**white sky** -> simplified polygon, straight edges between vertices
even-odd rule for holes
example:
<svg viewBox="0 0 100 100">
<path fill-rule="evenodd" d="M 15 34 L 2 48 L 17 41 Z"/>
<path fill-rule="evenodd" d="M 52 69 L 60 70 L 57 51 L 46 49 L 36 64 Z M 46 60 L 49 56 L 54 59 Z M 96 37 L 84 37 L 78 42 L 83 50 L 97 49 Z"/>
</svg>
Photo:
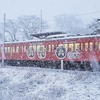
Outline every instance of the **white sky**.
<svg viewBox="0 0 100 100">
<path fill-rule="evenodd" d="M 43 19 L 49 20 L 49 21 L 53 19 L 53 17 L 60 14 L 64 14 L 64 13 L 69 15 L 70 14 L 74 14 L 79 15 L 93 12 L 100 11 L 100 0 L 0 0 L 0 21 L 4 20 L 3 19 L 3 16 L 5 12 L 6 14 L 7 19 L 16 19 L 16 18 L 21 16 L 24 15 L 34 15 L 34 14 L 38 16 L 40 16 L 40 11 L 42 10 L 43 15 Z M 94 18 L 100 18 L 100 12 L 96 13 L 87 15 L 81 16 L 84 21 L 87 22 L 93 19 Z"/>
</svg>

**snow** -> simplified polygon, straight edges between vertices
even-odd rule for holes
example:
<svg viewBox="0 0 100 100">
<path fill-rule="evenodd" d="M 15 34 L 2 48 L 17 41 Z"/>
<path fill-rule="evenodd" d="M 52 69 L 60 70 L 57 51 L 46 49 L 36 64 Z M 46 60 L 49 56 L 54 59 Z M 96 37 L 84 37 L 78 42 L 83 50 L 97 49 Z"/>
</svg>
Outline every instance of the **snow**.
<svg viewBox="0 0 100 100">
<path fill-rule="evenodd" d="M 46 69 L 31 67 L 13 67 L 9 66 L 7 67 L 3 67 L 5 68 L 0 67 L 0 100 L 100 100 L 100 72 L 92 72 L 84 71 L 86 72 L 80 71 L 69 71 L 53 69 Z"/>
<path fill-rule="evenodd" d="M 89 38 L 98 37 L 99 39 L 100 35 L 100 34 L 94 35 L 88 34 L 90 35 L 75 35 L 77 36 L 73 35 L 69 36 L 69 34 L 66 34 L 66 37 L 65 34 L 63 34 L 61 38 L 60 36 L 62 35 L 53 35 L 49 36 L 46 38 L 41 39 L 37 38 L 33 38 L 33 40 L 26 40 L 22 41 L 24 40 L 20 41 L 14 41 L 10 42 L 12 41 L 8 42 L 5 42 L 5 44 L 9 44 L 13 43 L 11 44 L 16 43 L 20 43 L 33 42 L 39 42 L 46 41 L 59 40 L 57 39 L 62 40 L 68 39 L 66 40 L 71 39 L 75 39 L 82 38 L 80 39 L 85 38 Z M 3 43 L 1 42 L 0 42 L 1 45 Z M 54 37 L 54 38 L 53 39 L 53 37 Z"/>
</svg>

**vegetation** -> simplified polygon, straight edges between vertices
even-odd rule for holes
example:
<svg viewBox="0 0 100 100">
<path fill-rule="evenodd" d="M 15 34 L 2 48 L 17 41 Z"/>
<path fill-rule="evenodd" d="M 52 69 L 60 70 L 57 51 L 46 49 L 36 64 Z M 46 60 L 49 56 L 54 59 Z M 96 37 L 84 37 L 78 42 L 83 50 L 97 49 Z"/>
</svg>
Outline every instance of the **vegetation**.
<svg viewBox="0 0 100 100">
<path fill-rule="evenodd" d="M 89 26 L 90 30 L 91 28 L 94 34 L 100 34 L 100 19 L 95 19 L 95 21 L 94 19 L 92 23 L 91 21 L 91 24 Z"/>
<path fill-rule="evenodd" d="M 42 19 L 42 20 L 41 22 L 41 18 L 40 18 L 35 15 L 31 15 L 33 16 L 22 16 L 18 18 L 17 19 L 17 20 L 6 19 L 5 22 L 5 40 L 7 41 L 11 41 L 26 40 L 26 39 L 28 40 L 32 39 L 32 34 L 36 34 L 42 32 L 40 31 L 45 32 L 48 28 L 50 32 L 51 31 L 53 30 L 49 29 L 52 25 L 49 25 L 49 22 Z M 53 21 L 54 27 L 55 30 L 59 30 L 65 32 L 69 34 L 75 34 L 92 33 L 100 33 L 100 19 L 96 19 L 87 26 L 85 26 L 81 19 L 81 18 L 77 17 L 79 16 L 73 15 L 68 15 L 65 14 L 61 15 L 55 16 Z M 0 23 L 0 39 L 2 39 L 2 36 L 4 32 L 4 23 Z M 93 31 L 90 31 L 91 30 Z"/>
</svg>

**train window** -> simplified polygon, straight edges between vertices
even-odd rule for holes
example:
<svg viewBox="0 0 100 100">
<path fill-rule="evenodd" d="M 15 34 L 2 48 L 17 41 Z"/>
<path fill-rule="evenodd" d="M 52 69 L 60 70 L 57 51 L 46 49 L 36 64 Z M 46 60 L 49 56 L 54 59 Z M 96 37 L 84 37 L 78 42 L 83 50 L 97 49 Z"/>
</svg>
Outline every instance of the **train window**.
<svg viewBox="0 0 100 100">
<path fill-rule="evenodd" d="M 26 52 L 26 46 L 24 46 L 24 52 Z"/>
<path fill-rule="evenodd" d="M 93 49 L 93 44 L 94 43 L 90 42 L 90 46 L 89 50 L 92 51 Z"/>
<path fill-rule="evenodd" d="M 72 51 L 74 50 L 74 47 L 72 43 L 68 45 L 69 50 Z"/>
<path fill-rule="evenodd" d="M 88 43 L 85 43 L 85 51 L 88 51 Z"/>
<path fill-rule="evenodd" d="M 40 45 L 37 45 L 37 53 L 40 47 Z"/>
<path fill-rule="evenodd" d="M 78 50 L 79 52 L 80 48 L 80 43 L 75 43 L 75 51 Z"/>
<path fill-rule="evenodd" d="M 15 47 L 12 48 L 13 53 L 15 53 Z"/>
<path fill-rule="evenodd" d="M 43 45 L 38 45 L 37 48 L 37 53 L 38 51 L 41 52 L 46 51 L 45 46 Z"/>
<path fill-rule="evenodd" d="M 10 54 L 12 54 L 12 47 L 10 47 Z"/>
<path fill-rule="evenodd" d="M 51 52 L 51 45 L 49 45 L 48 52 Z"/>
<path fill-rule="evenodd" d="M 73 51 L 75 51 L 75 43 L 73 43 Z"/>
<path fill-rule="evenodd" d="M 17 46 L 16 49 L 16 53 L 20 52 L 19 51 L 19 46 Z"/>
<path fill-rule="evenodd" d="M 10 47 L 7 47 L 8 50 L 7 50 L 9 54 L 10 50 Z"/>
<path fill-rule="evenodd" d="M 24 52 L 24 46 L 22 46 L 22 52 Z"/>
<path fill-rule="evenodd" d="M 64 47 L 66 48 L 66 52 L 68 49 L 68 44 L 64 44 Z"/>
<path fill-rule="evenodd" d="M 97 50 L 99 50 L 99 43 L 97 41 L 94 45 L 94 49 Z"/>
<path fill-rule="evenodd" d="M 6 54 L 7 52 L 7 48 L 6 46 L 4 51 L 5 51 Z"/>
</svg>

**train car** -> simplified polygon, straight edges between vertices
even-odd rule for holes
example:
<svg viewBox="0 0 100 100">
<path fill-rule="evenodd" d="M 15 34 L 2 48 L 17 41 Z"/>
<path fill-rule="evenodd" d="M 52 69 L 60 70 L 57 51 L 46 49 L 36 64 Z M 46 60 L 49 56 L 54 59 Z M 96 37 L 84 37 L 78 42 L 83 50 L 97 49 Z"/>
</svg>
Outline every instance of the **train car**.
<svg viewBox="0 0 100 100">
<path fill-rule="evenodd" d="M 55 68 L 59 68 L 61 67 L 60 65 L 62 59 L 64 65 L 64 69 L 69 69 L 76 70 L 74 69 L 83 70 L 88 70 L 92 71 L 92 64 L 94 63 L 98 63 L 99 65 L 100 59 L 100 35 L 88 35 L 82 36 L 80 35 L 76 36 L 68 35 L 62 32 L 53 32 L 49 33 L 44 33 L 33 35 L 34 36 L 38 38 L 39 39 L 35 39 L 27 41 L 10 42 L 6 42 L 4 45 L 5 63 L 9 65 L 18 65 L 29 66 L 46 67 Z M 2 48 L 2 44 L 0 44 L 0 60 L 2 60 L 2 54 L 1 50 Z"/>
</svg>

